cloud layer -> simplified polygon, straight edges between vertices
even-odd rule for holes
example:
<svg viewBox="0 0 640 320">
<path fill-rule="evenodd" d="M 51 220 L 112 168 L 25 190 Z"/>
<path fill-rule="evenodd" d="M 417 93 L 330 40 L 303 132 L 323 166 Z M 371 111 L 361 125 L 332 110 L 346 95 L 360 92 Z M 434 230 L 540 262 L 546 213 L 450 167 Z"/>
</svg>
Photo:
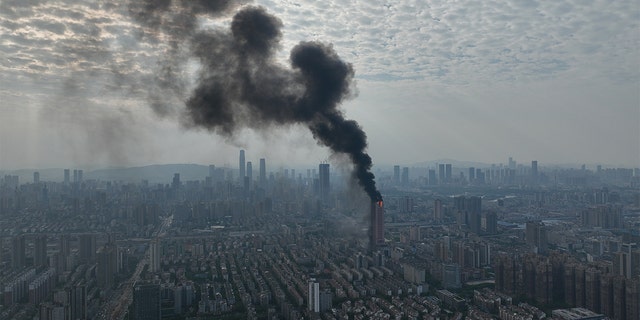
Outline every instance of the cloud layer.
<svg viewBox="0 0 640 320">
<path fill-rule="evenodd" d="M 499 1 L 314 1 L 283 1 L 261 0 L 260 2 L 278 14 L 285 16 L 285 31 L 289 40 L 316 38 L 332 42 L 340 54 L 354 63 L 359 77 L 373 80 L 424 79 L 453 84 L 471 84 L 484 81 L 510 81 L 543 79 L 578 70 L 585 77 L 603 77 L 610 81 L 639 81 L 638 62 L 640 9 L 635 1 L 592 1 L 572 0 L 550 1 L 509 0 Z"/>
<path fill-rule="evenodd" d="M 371 113 L 386 117 L 385 112 L 397 112 L 380 102 L 395 103 L 412 115 L 430 117 L 427 122 L 437 124 L 434 119 L 450 121 L 456 117 L 477 113 L 499 116 L 514 111 L 507 106 L 514 95 L 532 87 L 527 106 L 548 93 L 549 88 L 572 87 L 565 93 L 555 91 L 541 102 L 554 104 L 553 108 L 541 106 L 540 112 L 553 112 L 559 108 L 557 125 L 583 131 L 574 114 L 582 112 L 586 120 L 604 117 L 625 125 L 609 135 L 603 127 L 603 141 L 617 141 L 633 149 L 611 147 L 608 152 L 623 154 L 623 163 L 638 163 L 638 125 L 628 120 L 640 118 L 637 91 L 640 81 L 640 10 L 636 1 L 572 0 L 544 1 L 513 0 L 495 1 L 367 1 L 257 0 L 252 4 L 261 5 L 283 21 L 282 40 L 277 56 L 282 65 L 289 65 L 289 52 L 298 42 L 313 40 L 330 43 L 340 57 L 354 66 L 355 76 L 362 93 L 370 94 L 378 88 L 388 88 L 372 95 L 387 94 L 378 100 L 363 96 L 349 105 L 361 106 L 360 99 L 368 102 Z M 0 121 L 1 149 L 0 166 L 20 164 L 20 157 L 10 157 L 27 143 L 28 157 L 43 157 L 38 150 L 44 147 L 72 148 L 75 162 L 88 163 L 99 157 L 103 163 L 127 163 L 127 153 L 136 153 L 132 143 L 145 143 L 153 155 L 168 153 L 152 127 L 158 119 L 151 117 L 146 106 L 150 100 L 155 110 L 168 115 L 180 113 L 196 81 L 200 65 L 197 60 L 186 60 L 177 65 L 172 59 L 183 54 L 184 44 L 167 33 L 155 32 L 150 24 L 140 24 L 130 14 L 131 7 L 120 1 L 70 0 L 66 1 L 4 0 L 0 4 L 0 99 L 4 114 Z M 196 29 L 229 28 L 230 16 L 223 15 L 215 19 L 198 18 L 192 26 Z M 388 131 L 397 140 L 413 139 L 416 118 Z M 30 126 L 40 128 L 29 130 L 30 139 L 13 139 L 10 134 Z M 487 136 L 504 136 L 523 124 L 513 123 Z M 445 149 L 433 147 L 429 153 L 419 154 L 426 159 L 441 157 Z M 545 130 L 524 125 L 529 130 L 518 134 L 527 136 L 545 135 Z M 179 73 L 183 82 L 162 83 L 165 75 Z M 577 98 L 582 90 L 589 90 L 593 102 Z M 487 129 L 488 123 L 467 123 L 477 131 Z M 486 92 L 501 94 L 514 87 L 519 88 L 494 99 L 488 98 Z M 580 101 L 586 105 L 562 107 L 562 101 Z M 363 127 L 377 126 L 376 120 L 364 120 Z M 184 134 L 174 125 L 169 135 Z M 366 117 L 366 111 L 347 113 Z M 479 108 L 469 107 L 476 100 Z M 77 141 L 69 146 L 65 141 Z M 631 133 L 619 138 L 624 131 Z"/>
</svg>

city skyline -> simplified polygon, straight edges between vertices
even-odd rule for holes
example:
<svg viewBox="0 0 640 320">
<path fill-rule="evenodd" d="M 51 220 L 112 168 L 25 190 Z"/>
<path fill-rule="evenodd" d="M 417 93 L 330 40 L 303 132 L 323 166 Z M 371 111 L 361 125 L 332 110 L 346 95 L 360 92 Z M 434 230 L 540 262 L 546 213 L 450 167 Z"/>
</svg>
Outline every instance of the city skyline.
<svg viewBox="0 0 640 320">
<path fill-rule="evenodd" d="M 474 8 L 458 3 L 332 3 L 323 7 L 308 1 L 294 4 L 263 0 L 254 2 L 282 21 L 282 40 L 276 56 L 279 63 L 287 67 L 289 51 L 300 41 L 312 40 L 330 44 L 341 59 L 353 65 L 356 83 L 348 99 L 339 107 L 347 119 L 355 119 L 366 132 L 374 164 L 390 164 L 441 159 L 466 159 L 488 163 L 501 163 L 506 156 L 546 163 L 585 164 L 640 167 L 640 113 L 637 17 L 639 8 L 630 1 L 585 3 L 564 1 L 544 5 L 534 2 L 507 1 L 505 5 L 479 4 Z M 266 130 L 241 129 L 228 137 L 184 125 L 183 108 L 198 75 L 199 64 L 192 59 L 182 66 L 187 74 L 182 93 L 165 102 L 169 107 L 164 114 L 152 112 L 147 98 L 159 90 L 151 81 L 164 57 L 155 53 L 167 48 L 144 37 L 143 29 L 127 14 L 126 5 L 107 2 L 97 3 L 80 1 L 34 2 L 4 1 L 0 16 L 0 52 L 8 58 L 0 61 L 0 98 L 3 116 L 0 120 L 0 168 L 97 167 L 176 163 L 235 163 L 238 149 L 254 150 L 275 163 L 315 163 L 333 158 L 331 152 L 317 144 L 306 128 L 295 124 Z M 202 31 L 227 26 L 234 9 L 217 19 L 203 20 Z"/>
</svg>

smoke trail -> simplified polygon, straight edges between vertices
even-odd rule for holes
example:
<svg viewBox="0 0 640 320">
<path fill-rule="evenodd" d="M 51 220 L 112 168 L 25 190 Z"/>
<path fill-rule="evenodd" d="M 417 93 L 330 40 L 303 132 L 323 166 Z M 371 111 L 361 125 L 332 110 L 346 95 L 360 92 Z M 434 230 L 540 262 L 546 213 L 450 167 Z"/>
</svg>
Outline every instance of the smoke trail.
<svg viewBox="0 0 640 320">
<path fill-rule="evenodd" d="M 353 175 L 373 201 L 381 200 L 381 196 L 375 185 L 374 175 L 370 171 L 373 162 L 365 151 L 367 147 L 366 135 L 356 121 L 346 119 L 338 106 L 346 98 L 352 95 L 352 83 L 354 72 L 352 65 L 341 60 L 331 46 L 317 42 L 301 42 L 290 51 L 290 69 L 275 62 L 274 54 L 280 45 L 282 22 L 276 17 L 267 13 L 262 7 L 243 7 L 233 17 L 230 30 L 212 29 L 198 30 L 197 16 L 204 14 L 210 17 L 222 15 L 237 7 L 242 2 L 234 1 L 160 1 L 146 0 L 130 4 L 131 15 L 153 34 L 167 34 L 173 50 L 168 53 L 167 63 L 162 70 L 162 83 L 183 83 L 180 67 L 188 57 L 182 56 L 181 46 L 186 45 L 189 56 L 198 58 L 202 66 L 197 85 L 186 101 L 185 121 L 189 124 L 205 128 L 212 132 L 226 136 L 232 136 L 238 128 L 249 127 L 261 130 L 276 125 L 305 124 L 320 143 L 330 148 L 334 152 L 348 155 L 354 166 Z M 173 94 L 181 91 L 174 88 Z"/>
</svg>

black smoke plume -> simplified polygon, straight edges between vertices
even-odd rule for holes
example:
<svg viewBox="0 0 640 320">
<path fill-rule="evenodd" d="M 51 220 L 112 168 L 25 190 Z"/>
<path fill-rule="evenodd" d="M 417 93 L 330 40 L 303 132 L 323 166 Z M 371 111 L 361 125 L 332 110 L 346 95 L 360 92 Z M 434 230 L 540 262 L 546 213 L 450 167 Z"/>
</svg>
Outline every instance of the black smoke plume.
<svg viewBox="0 0 640 320">
<path fill-rule="evenodd" d="M 188 123 L 224 136 L 231 136 L 240 128 L 246 127 L 264 129 L 275 125 L 306 124 L 317 141 L 337 153 L 348 155 L 354 166 L 353 175 L 373 201 L 381 200 L 381 196 L 375 185 L 374 175 L 370 171 L 372 164 L 371 158 L 365 151 L 367 147 L 366 135 L 357 122 L 345 119 L 343 113 L 338 107 L 343 100 L 351 96 L 354 73 L 352 65 L 341 60 L 330 45 L 317 42 L 301 42 L 290 51 L 290 69 L 277 63 L 274 56 L 280 45 L 282 22 L 276 17 L 267 13 L 262 7 L 242 7 L 232 18 L 230 30 L 198 28 L 198 16 L 214 17 L 223 15 L 237 8 L 241 1 L 145 0 L 131 3 L 129 12 L 144 27 L 149 36 L 158 38 L 167 37 L 170 45 L 158 82 L 167 88 L 163 93 L 179 93 L 183 86 L 177 84 L 184 83 L 182 66 L 188 57 L 181 56 L 183 52 L 198 59 L 202 66 L 197 84 L 186 100 L 185 118 Z"/>
</svg>

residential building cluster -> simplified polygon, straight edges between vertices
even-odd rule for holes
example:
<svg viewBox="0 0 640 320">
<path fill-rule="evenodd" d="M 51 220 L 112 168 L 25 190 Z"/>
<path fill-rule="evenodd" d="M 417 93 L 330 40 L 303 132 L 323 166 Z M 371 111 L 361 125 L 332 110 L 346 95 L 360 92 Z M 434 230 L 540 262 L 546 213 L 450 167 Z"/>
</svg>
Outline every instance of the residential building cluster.
<svg viewBox="0 0 640 320">
<path fill-rule="evenodd" d="M 240 151 L 237 167 L 197 166 L 182 172 L 175 167 L 127 169 L 127 173 L 144 172 L 149 178 L 132 181 L 105 178 L 105 173 L 79 169 L 59 169 L 55 180 L 47 170 L 32 172 L 28 182 L 22 173 L 8 172 L 0 180 L 0 283 L 3 295 L 0 319 L 207 319 L 215 317 L 256 319 L 639 319 L 640 310 L 640 170 L 619 168 L 565 168 L 546 166 L 535 161 L 522 165 L 509 158 L 508 163 L 495 165 L 441 163 L 410 167 L 380 167 L 374 171 L 383 200 L 372 202 L 351 179 L 349 170 L 322 163 L 313 168 L 283 168 L 268 170 L 266 158 L 260 158 L 256 175 L 248 152 Z"/>
</svg>

